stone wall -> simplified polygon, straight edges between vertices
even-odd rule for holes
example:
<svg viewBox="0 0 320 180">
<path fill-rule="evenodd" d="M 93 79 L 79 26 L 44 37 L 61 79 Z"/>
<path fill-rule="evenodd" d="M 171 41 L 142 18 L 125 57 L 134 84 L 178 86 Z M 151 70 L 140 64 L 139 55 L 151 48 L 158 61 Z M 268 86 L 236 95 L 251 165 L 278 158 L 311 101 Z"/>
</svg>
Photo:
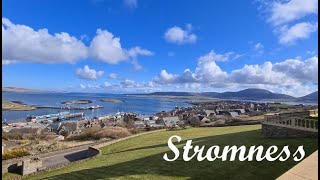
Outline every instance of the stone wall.
<svg viewBox="0 0 320 180">
<path fill-rule="evenodd" d="M 88 147 L 87 154 L 87 158 L 90 158 L 96 156 L 100 154 L 100 149 L 93 147 Z"/>
<path fill-rule="evenodd" d="M 100 150 L 98 148 L 92 147 L 88 147 L 88 149 L 83 151 L 79 155 L 79 151 L 64 156 L 66 157 L 71 161 L 63 165 L 60 165 L 48 168 L 47 167 L 43 167 L 41 159 L 34 155 L 28 156 L 2 161 L 2 173 L 6 173 L 7 172 L 25 175 L 31 174 L 48 169 L 53 169 L 57 168 L 77 162 L 82 162 L 80 161 L 90 159 L 100 154 Z M 52 159 L 54 160 L 55 158 L 53 155 Z M 37 159 L 39 160 L 34 160 Z"/>
<path fill-rule="evenodd" d="M 22 168 L 22 164 L 23 158 L 14 158 L 16 159 L 3 160 L 2 163 L 2 173 L 8 173 L 6 172 L 15 173 L 20 173 Z"/>
<path fill-rule="evenodd" d="M 42 166 L 42 160 L 39 158 L 32 158 L 30 159 L 24 160 L 22 163 L 22 169 L 21 173 L 22 175 L 26 175 L 34 173 L 40 170 L 41 170 Z"/>
<path fill-rule="evenodd" d="M 305 131 L 303 130 L 296 129 L 284 127 L 279 126 L 275 125 L 265 124 L 262 123 L 262 136 L 265 137 L 309 137 L 318 138 L 318 132 Z"/>
</svg>

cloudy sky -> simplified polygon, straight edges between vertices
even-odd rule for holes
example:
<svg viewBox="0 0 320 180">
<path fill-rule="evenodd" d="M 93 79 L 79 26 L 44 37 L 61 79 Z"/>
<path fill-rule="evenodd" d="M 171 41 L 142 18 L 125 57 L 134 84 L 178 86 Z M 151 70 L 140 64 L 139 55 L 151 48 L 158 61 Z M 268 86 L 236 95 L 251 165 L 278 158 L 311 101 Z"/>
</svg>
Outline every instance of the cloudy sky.
<svg viewBox="0 0 320 180">
<path fill-rule="evenodd" d="M 264 88 L 273 92 L 284 93 L 295 96 L 301 96 L 318 90 L 318 0 L 256 0 L 230 1 L 221 0 L 183 1 L 123 0 L 119 1 L 105 0 L 91 0 L 83 1 L 61 0 L 52 1 L 32 0 L 28 1 L 4 0 L 2 18 L 2 64 L 3 76 L 2 85 L 27 88 L 81 92 L 97 92 L 114 93 L 168 91 L 190 91 L 194 92 L 213 91 L 235 91 L 247 88 Z"/>
</svg>

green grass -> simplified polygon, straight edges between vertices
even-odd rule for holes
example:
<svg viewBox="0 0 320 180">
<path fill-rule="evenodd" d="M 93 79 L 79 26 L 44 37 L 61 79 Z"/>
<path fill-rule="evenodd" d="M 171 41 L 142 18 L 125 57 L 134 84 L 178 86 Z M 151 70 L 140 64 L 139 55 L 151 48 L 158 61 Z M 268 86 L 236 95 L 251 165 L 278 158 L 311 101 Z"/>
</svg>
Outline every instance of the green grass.
<svg viewBox="0 0 320 180">
<path fill-rule="evenodd" d="M 192 128 L 184 130 L 158 132 L 133 138 L 102 148 L 102 155 L 95 159 L 60 169 L 39 174 L 35 176 L 27 177 L 30 179 L 51 179 L 55 180 L 62 179 L 73 179 L 77 180 L 82 179 L 240 179 L 274 179 L 281 175 L 296 164 L 291 157 L 288 161 L 282 162 L 277 161 L 273 162 L 264 161 L 260 162 L 243 162 L 235 161 L 233 162 L 216 160 L 212 162 L 205 161 L 199 162 L 194 158 L 192 161 L 184 162 L 182 157 L 173 162 L 166 162 L 163 158 L 164 152 L 171 152 L 167 145 L 167 141 L 170 136 L 175 135 L 181 136 L 183 141 L 179 145 L 180 149 L 185 144 L 185 140 L 193 139 L 193 144 L 202 145 L 206 145 L 206 150 L 209 146 L 218 145 L 222 147 L 229 145 L 244 145 L 248 146 L 255 145 L 262 145 L 266 148 L 272 145 L 277 145 L 279 148 L 285 145 L 289 145 L 292 154 L 299 145 L 304 145 L 306 157 L 316 150 L 318 145 L 317 139 L 299 138 L 273 139 L 261 138 L 261 125 L 253 125 L 251 126 L 242 126 L 211 128 Z"/>
</svg>

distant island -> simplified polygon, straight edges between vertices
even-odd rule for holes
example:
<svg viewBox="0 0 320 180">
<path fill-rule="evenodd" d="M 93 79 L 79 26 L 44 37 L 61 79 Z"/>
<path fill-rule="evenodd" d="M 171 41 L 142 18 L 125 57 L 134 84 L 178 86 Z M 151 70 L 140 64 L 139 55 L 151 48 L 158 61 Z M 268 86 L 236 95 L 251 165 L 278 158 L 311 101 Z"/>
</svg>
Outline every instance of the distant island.
<svg viewBox="0 0 320 180">
<path fill-rule="evenodd" d="M 102 102 L 107 102 L 120 103 L 125 101 L 118 99 L 117 99 L 101 99 Z"/>
<path fill-rule="evenodd" d="M 249 89 L 245 89 L 240 91 L 234 92 L 202 92 L 198 93 L 192 92 L 156 92 L 144 94 L 127 94 L 130 96 L 142 96 L 163 97 L 180 98 L 184 98 L 188 97 L 190 99 L 212 98 L 219 99 L 242 100 L 253 100 L 257 101 L 259 100 L 264 101 L 262 100 L 269 101 L 267 100 L 278 101 L 301 102 L 310 102 L 314 103 L 318 102 L 318 91 L 312 93 L 308 95 L 301 97 L 294 97 L 289 95 L 277 93 L 274 93 L 270 91 L 264 89 L 260 89 L 250 88 Z"/>
<path fill-rule="evenodd" d="M 2 101 L 2 110 L 7 111 L 26 111 L 38 109 L 36 107 L 27 105 L 22 103 L 23 102 L 17 101 Z"/>
<path fill-rule="evenodd" d="M 59 91 L 51 91 L 45 90 L 29 89 L 25 88 L 11 87 L 3 87 L 2 90 L 2 92 L 16 92 L 23 93 L 27 92 L 40 93 L 54 93 Z"/>
<path fill-rule="evenodd" d="M 93 102 L 90 100 L 76 100 L 74 101 L 69 101 L 63 102 L 61 103 L 67 105 L 78 104 L 88 104 Z"/>
</svg>

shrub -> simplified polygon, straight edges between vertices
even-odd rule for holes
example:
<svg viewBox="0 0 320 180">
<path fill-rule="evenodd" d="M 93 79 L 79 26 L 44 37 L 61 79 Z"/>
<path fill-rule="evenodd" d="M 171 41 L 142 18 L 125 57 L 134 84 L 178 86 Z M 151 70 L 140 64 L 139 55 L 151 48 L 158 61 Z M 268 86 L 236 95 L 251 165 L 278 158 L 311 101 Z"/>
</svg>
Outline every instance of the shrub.
<svg viewBox="0 0 320 180">
<path fill-rule="evenodd" d="M 22 140 L 23 138 L 22 134 L 10 133 L 8 133 L 2 132 L 2 139 L 9 140 Z"/>
<path fill-rule="evenodd" d="M 98 140 L 103 138 L 107 138 L 116 139 L 126 137 L 131 135 L 131 134 L 128 130 L 128 129 L 120 127 L 111 127 L 109 128 L 89 128 L 82 132 L 81 134 L 69 136 L 69 137 L 66 139 L 70 141 L 73 140 Z"/>
<path fill-rule="evenodd" d="M 30 155 L 30 154 L 27 150 L 23 149 L 11 149 L 13 150 L 9 150 L 2 155 L 2 160 L 4 160 L 20 157 Z"/>
<path fill-rule="evenodd" d="M 63 131 L 59 134 L 65 137 L 67 137 L 71 134 L 70 133 L 66 131 Z"/>
<path fill-rule="evenodd" d="M 97 139 L 106 138 L 116 139 L 126 137 L 131 135 L 131 133 L 125 128 L 117 127 L 114 127 L 110 128 L 106 128 L 99 131 L 96 135 Z"/>
<path fill-rule="evenodd" d="M 132 134 L 137 134 L 141 132 L 143 130 L 139 130 L 138 128 L 131 128 L 127 130 Z"/>
<path fill-rule="evenodd" d="M 73 135 L 71 135 L 65 139 L 70 141 L 73 140 L 95 140 L 97 139 L 95 133 L 96 135 L 101 128 L 93 127 L 91 128 L 85 129 L 81 134 Z"/>
</svg>

